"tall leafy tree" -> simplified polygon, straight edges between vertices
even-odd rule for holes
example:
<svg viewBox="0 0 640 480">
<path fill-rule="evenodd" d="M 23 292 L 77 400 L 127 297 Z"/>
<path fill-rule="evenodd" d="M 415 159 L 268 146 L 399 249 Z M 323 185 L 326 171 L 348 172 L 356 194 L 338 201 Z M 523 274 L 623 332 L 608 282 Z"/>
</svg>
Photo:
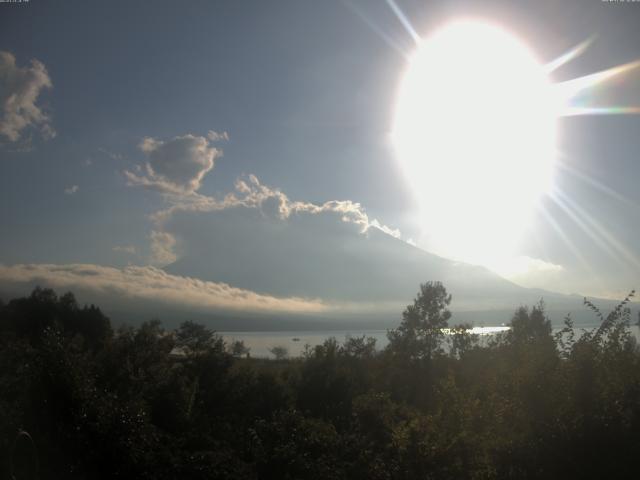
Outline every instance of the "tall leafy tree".
<svg viewBox="0 0 640 480">
<path fill-rule="evenodd" d="M 403 318 L 399 327 L 388 332 L 389 343 L 389 350 L 393 353 L 413 359 L 431 359 L 437 354 L 442 353 L 442 344 L 444 336 L 443 330 L 447 327 L 451 314 L 448 308 L 451 301 L 451 296 L 441 282 L 428 282 L 420 285 L 420 289 L 413 303 L 407 306 L 403 313 Z"/>
</svg>

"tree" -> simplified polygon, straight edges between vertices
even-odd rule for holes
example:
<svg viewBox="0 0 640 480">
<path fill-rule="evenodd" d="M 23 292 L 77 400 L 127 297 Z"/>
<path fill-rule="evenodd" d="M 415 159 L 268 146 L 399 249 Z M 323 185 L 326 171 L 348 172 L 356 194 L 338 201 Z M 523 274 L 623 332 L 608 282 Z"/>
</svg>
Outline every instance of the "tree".
<svg viewBox="0 0 640 480">
<path fill-rule="evenodd" d="M 358 358 L 370 358 L 374 356 L 376 352 L 376 339 L 373 337 L 368 337 L 364 335 L 361 337 L 347 337 L 343 343 L 342 352 L 346 356 Z"/>
<path fill-rule="evenodd" d="M 281 360 L 285 359 L 288 355 L 288 351 L 286 347 L 282 346 L 275 346 L 268 350 L 274 356 L 276 360 Z"/>
<path fill-rule="evenodd" d="M 447 326 L 452 313 L 447 309 L 452 299 L 441 282 L 428 282 L 420 285 L 420 290 L 412 305 L 408 305 L 403 314 L 402 322 L 398 328 L 388 332 L 389 349 L 392 353 L 414 359 L 431 359 L 435 355 L 442 352 L 441 344 L 444 337 L 444 330 Z"/>
<path fill-rule="evenodd" d="M 461 358 L 473 348 L 477 346 L 478 342 L 478 335 L 470 333 L 473 327 L 469 324 L 459 324 L 461 325 L 456 325 L 452 328 L 450 333 L 451 343 L 451 347 L 450 354 L 455 358 Z"/>
<path fill-rule="evenodd" d="M 99 308 L 93 306 L 80 308 L 73 294 L 69 292 L 59 297 L 53 290 L 36 287 L 29 297 L 15 299 L 0 310 L 0 330 L 7 329 L 14 331 L 19 337 L 27 338 L 34 345 L 39 343 L 46 328 L 56 328 L 69 338 L 78 337 L 81 342 L 95 350 L 113 336 L 110 321 Z"/>
<path fill-rule="evenodd" d="M 250 348 L 246 346 L 243 340 L 235 340 L 230 344 L 228 348 L 230 354 L 234 357 L 238 358 L 246 356 L 248 357 L 250 353 Z"/>
<path fill-rule="evenodd" d="M 190 321 L 185 321 L 180 326 L 175 333 L 176 346 L 186 351 L 187 354 L 194 355 L 200 355 L 211 351 L 220 352 L 224 351 L 224 342 L 221 336 L 210 330 L 203 325 Z"/>
<path fill-rule="evenodd" d="M 553 339 L 551 334 L 552 330 L 551 323 L 546 315 L 544 303 L 541 300 L 537 305 L 532 308 L 530 313 L 527 307 L 519 307 L 516 311 L 510 323 L 510 329 L 507 334 L 507 339 L 510 343 L 518 345 L 525 345 L 543 342 L 547 343 L 551 343 Z"/>
</svg>

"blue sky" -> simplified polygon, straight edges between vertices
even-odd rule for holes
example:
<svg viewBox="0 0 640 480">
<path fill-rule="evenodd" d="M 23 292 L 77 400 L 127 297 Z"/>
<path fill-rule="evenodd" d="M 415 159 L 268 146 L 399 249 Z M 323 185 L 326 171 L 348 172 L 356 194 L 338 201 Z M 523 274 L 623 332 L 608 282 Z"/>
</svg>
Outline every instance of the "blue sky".
<svg viewBox="0 0 640 480">
<path fill-rule="evenodd" d="M 384 137 L 392 104 L 370 100 L 394 94 L 383 89 L 385 83 L 390 84 L 402 61 L 338 3 L 330 9 L 295 3 L 260 9 L 260 3 L 253 4 L 250 16 L 245 8 L 200 2 L 178 7 L 172 2 L 126 8 L 126 19 L 117 4 L 97 6 L 79 2 L 65 5 L 62 12 L 59 5 L 32 5 L 4 10 L 16 20 L 5 18 L 2 36 L 4 47 L 24 63 L 35 57 L 46 65 L 55 87 L 44 96 L 55 114 L 56 140 L 27 154 L 18 155 L 11 174 L 27 176 L 41 188 L 51 188 L 51 193 L 69 184 L 78 184 L 110 204 L 109 212 L 91 216 L 97 205 L 68 205 L 68 198 L 59 199 L 59 206 L 46 199 L 47 213 L 33 201 L 21 212 L 2 212 L 11 216 L 27 216 L 36 224 L 41 215 L 81 216 L 95 228 L 106 227 L 105 221 L 122 222 L 116 210 L 143 215 L 154 208 L 141 192 L 124 189 L 122 179 L 114 178 L 117 170 L 143 158 L 135 147 L 143 136 L 165 138 L 187 133 L 204 134 L 211 129 L 230 132 L 231 141 L 224 145 L 225 157 L 206 180 L 207 192 L 226 191 L 237 175 L 249 172 L 299 198 L 321 201 L 332 198 L 353 198 L 397 210 L 407 199 L 399 178 L 391 178 Z M 398 192 L 383 202 L 372 192 L 390 188 Z M 125 161 L 113 161 L 99 149 L 127 156 Z M 130 234 L 131 225 L 111 224 L 115 232 L 125 230 Z M 79 168 L 87 158 L 95 159 L 91 168 Z M 372 59 L 384 68 L 372 69 L 367 65 Z M 21 185 L 5 176 L 9 186 Z M 43 175 L 34 179 L 35 169 Z"/>
<path fill-rule="evenodd" d="M 389 135 L 397 91 L 412 45 L 411 37 L 385 1 L 171 2 L 48 2 L 33 0 L 19 4 L 0 4 L 0 49 L 15 58 L 15 66 L 2 65 L 2 69 L 31 69 L 35 59 L 44 66 L 52 87 L 41 86 L 34 104 L 49 118 L 24 126 L 15 139 L 0 135 L 0 260 L 8 282 L 17 282 L 16 264 L 84 264 L 122 269 L 128 265 L 158 268 L 192 254 L 196 244 L 200 255 L 224 258 L 225 251 L 203 252 L 202 241 L 231 233 L 260 237 L 261 233 L 236 220 L 227 208 L 257 209 L 270 219 L 267 202 L 275 202 L 275 218 L 287 225 L 291 208 L 295 215 L 329 216 L 324 227 L 310 227 L 316 236 L 351 223 L 359 236 L 379 226 L 428 250 L 421 239 L 425 222 L 395 157 Z M 617 295 L 636 286 L 640 267 L 630 260 L 640 258 L 640 191 L 636 185 L 640 174 L 640 116 L 628 115 L 566 117 L 559 121 L 559 147 L 565 161 L 584 177 L 558 172 L 555 185 L 607 230 L 608 237 L 593 240 L 575 221 L 550 200 L 545 202 L 563 234 L 538 215 L 521 246 L 520 255 L 539 262 L 513 280 L 525 286 L 604 296 Z M 553 74 L 554 82 L 572 79 L 640 58 L 640 4 L 589 1 L 570 2 L 405 2 L 398 3 L 420 36 L 458 17 L 478 17 L 509 27 L 545 61 L 550 61 L 586 39 L 597 35 L 586 53 Z M 192 168 L 209 157 L 215 166 L 204 167 L 197 189 L 168 192 L 156 182 L 161 168 L 171 168 L 172 154 L 197 143 L 213 149 L 194 154 Z M 582 100 L 597 105 L 640 105 L 640 75 L 637 71 L 588 93 Z M 239 260 L 226 276 L 205 279 L 233 284 L 254 273 Z M 175 212 L 170 220 L 159 222 L 154 214 L 187 203 L 185 219 Z M 287 298 L 286 282 L 275 291 L 247 281 L 257 293 Z M 586 175 L 626 199 L 626 203 L 584 181 Z M 194 208 L 204 215 L 198 228 L 186 227 Z M 297 297 L 315 299 L 315 292 L 291 288 Z M 233 207 L 219 206 L 230 192 L 237 192 Z M 156 140 L 154 147 L 140 148 L 144 138 Z M 12 86 L 4 79 L 3 102 Z M 294 242 L 284 233 L 274 241 Z M 324 243 L 341 248 L 334 238 Z M 145 168 L 155 164 L 155 177 Z M 182 137 L 182 147 L 172 143 Z"/>
</svg>

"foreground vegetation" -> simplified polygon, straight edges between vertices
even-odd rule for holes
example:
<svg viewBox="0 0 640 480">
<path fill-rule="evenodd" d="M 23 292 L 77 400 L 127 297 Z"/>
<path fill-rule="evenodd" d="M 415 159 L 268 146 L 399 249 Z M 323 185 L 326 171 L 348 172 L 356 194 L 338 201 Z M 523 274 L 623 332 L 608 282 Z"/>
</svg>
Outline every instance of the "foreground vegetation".
<svg viewBox="0 0 640 480">
<path fill-rule="evenodd" d="M 569 317 L 563 334 L 554 337 L 543 306 L 516 309 L 509 332 L 495 337 L 482 349 L 462 325 L 445 337 L 441 330 L 448 325 L 450 296 L 439 282 L 422 285 L 414 303 L 405 309 L 400 326 L 389 333 L 389 347 L 377 353 L 374 339 L 350 338 L 341 343 L 333 339 L 307 351 L 303 358 L 278 361 L 246 358 L 242 345 L 229 345 L 203 326 L 188 322 L 170 333 L 157 320 L 113 332 L 109 321 L 97 307 L 79 307 L 71 293 L 59 297 L 51 290 L 36 289 L 29 297 L 0 304 L 0 479 L 39 472 L 39 478 L 260 479 L 347 479 L 635 478 L 640 447 L 640 352 L 629 330 L 630 313 L 624 301 L 606 317 L 588 302 L 602 326 L 575 338 Z"/>
</svg>

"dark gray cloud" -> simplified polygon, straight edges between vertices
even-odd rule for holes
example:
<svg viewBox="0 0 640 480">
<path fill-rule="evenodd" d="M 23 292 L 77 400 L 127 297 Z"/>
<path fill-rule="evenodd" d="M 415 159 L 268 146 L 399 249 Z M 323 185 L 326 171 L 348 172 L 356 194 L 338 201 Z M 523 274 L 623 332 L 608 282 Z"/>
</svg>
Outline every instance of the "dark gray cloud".
<svg viewBox="0 0 640 480">
<path fill-rule="evenodd" d="M 149 158 L 144 167 L 144 174 L 140 175 L 128 171 L 124 171 L 130 185 L 142 186 L 173 194 L 192 194 L 200 188 L 204 176 L 213 169 L 215 160 L 222 155 L 222 151 L 212 146 L 208 138 L 188 134 L 164 141 L 148 137 L 143 139 L 139 147 Z M 215 140 L 226 139 L 226 135 L 219 134 Z"/>
</svg>

